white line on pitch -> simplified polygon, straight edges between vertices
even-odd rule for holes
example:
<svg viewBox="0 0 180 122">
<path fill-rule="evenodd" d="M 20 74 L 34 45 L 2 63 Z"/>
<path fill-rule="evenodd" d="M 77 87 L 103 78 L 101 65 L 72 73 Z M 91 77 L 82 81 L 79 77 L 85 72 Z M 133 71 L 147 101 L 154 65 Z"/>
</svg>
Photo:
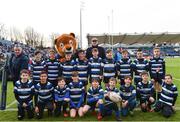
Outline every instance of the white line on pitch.
<svg viewBox="0 0 180 122">
<path fill-rule="evenodd" d="M 8 108 L 15 104 L 17 101 L 15 99 L 13 102 L 6 106 L 6 108 Z"/>
</svg>

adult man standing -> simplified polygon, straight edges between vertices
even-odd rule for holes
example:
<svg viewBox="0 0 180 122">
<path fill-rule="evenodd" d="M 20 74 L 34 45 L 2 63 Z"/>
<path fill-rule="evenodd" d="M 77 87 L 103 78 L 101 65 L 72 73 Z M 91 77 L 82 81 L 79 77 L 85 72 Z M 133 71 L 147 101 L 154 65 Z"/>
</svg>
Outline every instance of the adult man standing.
<svg viewBox="0 0 180 122">
<path fill-rule="evenodd" d="M 28 69 L 28 64 L 29 60 L 28 56 L 26 56 L 23 52 L 22 47 L 19 45 L 15 45 L 14 48 L 14 53 L 12 53 L 9 64 L 9 68 L 10 72 L 13 82 L 14 85 L 16 81 L 19 80 L 20 76 L 20 71 L 23 69 Z"/>
<path fill-rule="evenodd" d="M 105 51 L 103 47 L 98 46 L 98 39 L 96 38 L 92 38 L 91 41 L 92 46 L 87 49 L 86 51 L 86 55 L 87 59 L 90 59 L 92 56 L 92 50 L 93 48 L 97 48 L 99 53 L 98 56 L 98 57 L 102 57 L 100 58 L 105 59 Z"/>
</svg>

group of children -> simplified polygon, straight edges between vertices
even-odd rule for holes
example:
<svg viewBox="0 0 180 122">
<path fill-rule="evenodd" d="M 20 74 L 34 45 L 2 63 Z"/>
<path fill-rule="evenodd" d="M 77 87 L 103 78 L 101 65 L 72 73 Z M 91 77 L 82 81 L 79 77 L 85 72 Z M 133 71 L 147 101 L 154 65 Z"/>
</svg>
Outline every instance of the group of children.
<svg viewBox="0 0 180 122">
<path fill-rule="evenodd" d="M 37 119 L 42 118 L 45 107 L 48 109 L 48 115 L 52 115 L 59 116 L 61 113 L 65 117 L 69 116 L 67 109 L 69 108 L 70 113 L 70 117 L 76 117 L 77 113 L 81 117 L 91 110 L 93 114 L 96 112 L 94 108 L 98 108 L 97 119 L 100 120 L 105 116 L 112 115 L 113 110 L 117 121 L 121 121 L 120 114 L 123 116 L 127 116 L 128 114 L 133 115 L 133 111 L 139 100 L 141 108 L 142 112 L 151 111 L 155 111 L 156 112 L 161 111 L 164 116 L 168 117 L 172 115 L 174 111 L 174 105 L 178 95 L 177 89 L 172 80 L 172 76 L 168 74 L 165 75 L 165 62 L 160 56 L 160 48 L 153 48 L 153 58 L 149 62 L 143 58 L 143 54 L 142 50 L 137 50 L 137 58 L 133 61 L 129 58 L 127 49 L 122 51 L 122 58 L 119 62 L 114 62 L 112 50 L 106 50 L 106 59 L 101 59 L 98 55 L 98 48 L 93 48 L 92 53 L 93 57 L 86 59 L 85 50 L 78 50 L 78 56 L 75 60 L 72 56 L 72 53 L 66 53 L 64 62 L 60 62 L 56 59 L 54 50 L 49 50 L 49 58 L 47 61 L 43 61 L 41 52 L 39 51 L 35 52 L 35 58 L 29 66 L 31 81 L 29 78 L 29 70 L 22 70 L 20 74 L 20 79 L 15 83 L 14 90 L 15 96 L 18 102 L 18 119 L 20 120 L 24 118 L 24 110 L 26 109 L 29 118 L 33 118 L 35 112 Z M 122 98 L 120 106 L 110 99 L 110 92 L 115 92 Z M 102 88 L 102 81 L 105 85 L 105 89 Z M 120 83 L 120 87 L 118 88 L 116 83 Z M 91 86 L 87 89 L 88 82 Z M 134 86 L 133 83 L 133 73 L 134 75 Z M 149 75 L 150 73 L 151 80 L 149 80 Z M 156 105 L 152 108 L 153 103 Z"/>
</svg>

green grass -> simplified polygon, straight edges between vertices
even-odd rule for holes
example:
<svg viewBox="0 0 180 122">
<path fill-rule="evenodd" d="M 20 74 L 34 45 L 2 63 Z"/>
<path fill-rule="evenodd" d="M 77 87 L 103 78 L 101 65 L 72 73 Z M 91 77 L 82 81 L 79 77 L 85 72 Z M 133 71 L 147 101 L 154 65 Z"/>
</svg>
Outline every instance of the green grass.
<svg viewBox="0 0 180 122">
<path fill-rule="evenodd" d="M 123 121 L 179 121 L 180 119 L 180 110 L 177 110 L 175 114 L 171 117 L 167 119 L 168 118 L 164 118 L 160 113 L 144 113 L 140 111 L 135 111 L 134 116 L 132 117 L 130 116 L 126 117 L 122 117 Z M 174 78 L 174 82 L 179 89 L 180 87 L 180 58 L 166 58 L 166 72 L 172 74 Z M 50 117 L 46 116 L 47 113 L 45 113 L 45 116 L 42 120 L 43 121 L 97 121 L 96 116 L 91 115 L 91 113 L 89 113 L 83 117 L 81 118 L 78 117 L 74 119 L 70 118 L 71 117 L 65 118 L 61 116 L 57 118 L 55 117 Z M 16 111 L 0 111 L 0 121 L 16 121 L 17 119 L 16 117 L 17 113 Z M 15 100 L 13 93 L 13 86 L 12 82 L 8 82 L 7 100 L 7 106 Z M 113 115 L 111 116 L 109 116 L 102 119 L 105 121 L 115 121 L 115 116 Z M 180 97 L 178 97 L 176 104 L 177 107 L 180 108 Z M 9 107 L 12 108 L 16 108 L 16 103 Z M 34 121 L 36 121 L 36 119 L 31 119 Z M 29 119 L 24 119 L 27 120 Z"/>
</svg>

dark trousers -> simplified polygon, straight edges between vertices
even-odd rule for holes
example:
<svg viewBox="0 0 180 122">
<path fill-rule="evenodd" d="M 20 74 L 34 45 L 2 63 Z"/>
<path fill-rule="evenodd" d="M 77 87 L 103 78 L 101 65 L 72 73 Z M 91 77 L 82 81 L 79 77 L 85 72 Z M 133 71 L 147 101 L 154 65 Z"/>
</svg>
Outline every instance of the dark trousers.
<svg viewBox="0 0 180 122">
<path fill-rule="evenodd" d="M 166 104 L 159 101 L 158 101 L 155 106 L 155 107 L 154 111 L 157 112 L 161 111 L 164 117 L 170 117 L 174 112 L 173 108 L 172 107 L 172 106 Z"/>
<path fill-rule="evenodd" d="M 140 101 L 141 109 L 143 112 L 147 112 L 149 108 L 149 111 L 151 109 L 151 105 L 155 103 L 155 101 L 153 102 L 149 101 L 149 97 L 147 98 L 140 98 Z M 145 104 L 146 106 L 147 107 L 143 107 L 142 104 Z"/>
<path fill-rule="evenodd" d="M 129 104 L 125 107 L 123 108 L 122 106 L 121 111 L 123 116 L 127 116 L 129 111 L 132 111 L 136 106 L 136 102 L 137 101 L 133 100 L 127 103 Z"/>
<path fill-rule="evenodd" d="M 37 113 L 37 118 L 40 119 L 44 116 L 43 115 L 45 107 L 47 107 L 48 111 L 48 115 L 52 115 L 53 109 L 53 102 L 52 101 L 49 101 L 45 102 L 38 102 L 37 106 L 39 109 L 39 113 Z"/>
<path fill-rule="evenodd" d="M 18 116 L 20 116 L 19 120 L 20 119 L 23 119 L 25 115 L 25 109 L 27 111 L 27 115 L 30 120 L 31 117 L 32 119 L 34 115 L 33 110 L 33 106 L 31 105 L 26 106 L 28 107 L 23 107 L 22 105 L 18 105 Z"/>
<path fill-rule="evenodd" d="M 59 116 L 61 113 L 61 109 L 63 106 L 63 113 L 66 113 L 66 110 L 68 106 L 68 102 L 64 101 L 59 101 L 55 103 L 56 105 L 56 107 L 54 111 L 55 116 Z"/>
<path fill-rule="evenodd" d="M 112 115 L 112 113 L 114 110 L 116 117 L 120 117 L 120 112 L 118 107 L 116 103 L 112 102 L 110 103 L 106 103 L 104 104 L 104 108 L 102 114 L 104 116 L 108 116 Z"/>
</svg>

